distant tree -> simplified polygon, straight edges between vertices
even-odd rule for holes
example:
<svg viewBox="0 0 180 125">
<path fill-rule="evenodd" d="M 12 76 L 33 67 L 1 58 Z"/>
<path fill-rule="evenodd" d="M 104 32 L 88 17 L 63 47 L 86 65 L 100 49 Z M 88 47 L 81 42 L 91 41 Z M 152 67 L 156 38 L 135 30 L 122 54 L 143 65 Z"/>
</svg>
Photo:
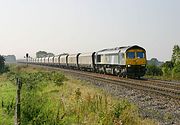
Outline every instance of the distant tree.
<svg viewBox="0 0 180 125">
<path fill-rule="evenodd" d="M 0 55 L 0 71 L 1 73 L 4 69 L 5 65 L 5 58 L 4 57 Z"/>
<path fill-rule="evenodd" d="M 48 53 L 45 51 L 38 51 L 37 53 L 36 51 L 36 57 L 38 58 L 47 57 L 56 56 L 52 53 Z"/>
<path fill-rule="evenodd" d="M 180 47 L 178 45 L 174 45 L 173 50 L 173 52 L 171 60 L 174 64 L 179 62 L 180 60 Z"/>
<path fill-rule="evenodd" d="M 36 53 L 36 58 L 48 57 L 47 56 L 47 52 L 43 51 L 39 51 L 37 52 Z"/>
<path fill-rule="evenodd" d="M 53 53 L 47 53 L 47 56 L 50 57 L 55 56 Z"/>
<path fill-rule="evenodd" d="M 2 73 L 10 70 L 9 69 L 6 65 L 5 67 L 5 58 L 4 57 L 0 55 L 0 73 Z"/>
<path fill-rule="evenodd" d="M 159 59 L 155 58 L 150 59 L 152 60 L 148 60 L 148 65 L 153 65 L 160 66 L 164 63 L 157 60 Z"/>
</svg>

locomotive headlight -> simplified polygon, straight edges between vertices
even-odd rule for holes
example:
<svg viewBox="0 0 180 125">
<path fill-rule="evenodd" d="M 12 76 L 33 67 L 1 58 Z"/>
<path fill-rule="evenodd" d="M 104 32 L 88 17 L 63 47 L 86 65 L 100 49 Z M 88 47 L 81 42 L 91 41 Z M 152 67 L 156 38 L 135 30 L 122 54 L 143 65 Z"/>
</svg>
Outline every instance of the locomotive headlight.
<svg viewBox="0 0 180 125">
<path fill-rule="evenodd" d="M 131 65 L 128 65 L 128 67 L 131 67 Z"/>
</svg>

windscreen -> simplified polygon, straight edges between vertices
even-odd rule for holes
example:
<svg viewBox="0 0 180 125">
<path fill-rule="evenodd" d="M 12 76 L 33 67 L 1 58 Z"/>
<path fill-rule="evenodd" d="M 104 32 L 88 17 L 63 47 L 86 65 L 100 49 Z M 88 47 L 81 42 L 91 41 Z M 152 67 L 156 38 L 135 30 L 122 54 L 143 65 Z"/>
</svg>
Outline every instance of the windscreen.
<svg viewBox="0 0 180 125">
<path fill-rule="evenodd" d="M 145 56 L 144 52 L 137 52 L 137 58 L 145 58 Z"/>
<path fill-rule="evenodd" d="M 127 54 L 127 58 L 133 59 L 134 57 L 135 59 L 135 52 L 128 52 Z"/>
</svg>

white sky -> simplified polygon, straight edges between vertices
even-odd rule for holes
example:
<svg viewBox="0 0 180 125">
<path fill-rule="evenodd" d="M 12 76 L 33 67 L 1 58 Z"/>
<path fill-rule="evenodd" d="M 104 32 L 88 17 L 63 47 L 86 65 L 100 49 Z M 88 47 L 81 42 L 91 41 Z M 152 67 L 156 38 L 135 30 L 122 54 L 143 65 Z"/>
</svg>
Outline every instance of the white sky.
<svg viewBox="0 0 180 125">
<path fill-rule="evenodd" d="M 176 44 L 180 45 L 180 0 L 0 0 L 0 46 L 1 44 L 0 54 L 15 54 L 17 58 L 23 58 L 23 57 L 27 51 L 31 55 L 29 56 L 35 57 L 35 52 L 42 50 L 58 54 L 66 52 L 70 53 L 98 51 L 102 49 L 135 44 L 144 47 L 147 51 L 147 55 L 148 59 L 155 57 L 162 61 L 170 60 L 173 46 Z"/>
</svg>

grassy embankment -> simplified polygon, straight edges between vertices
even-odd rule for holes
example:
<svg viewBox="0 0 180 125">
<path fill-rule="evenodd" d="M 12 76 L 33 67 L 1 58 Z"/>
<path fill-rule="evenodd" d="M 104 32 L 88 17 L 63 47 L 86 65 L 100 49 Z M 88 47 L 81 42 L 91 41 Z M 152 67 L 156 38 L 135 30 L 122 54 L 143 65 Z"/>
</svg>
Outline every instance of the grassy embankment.
<svg viewBox="0 0 180 125">
<path fill-rule="evenodd" d="M 101 125 L 111 125 L 113 124 L 118 125 L 122 124 L 127 125 L 152 125 L 157 124 L 153 121 L 148 119 L 143 119 L 139 116 L 137 107 L 125 100 L 118 100 L 112 97 L 106 93 L 92 86 L 86 85 L 84 81 L 76 80 L 69 76 L 66 78 L 61 72 L 53 71 L 48 71 L 44 69 L 31 67 L 25 68 L 27 67 L 18 67 L 12 68 L 10 72 L 6 74 L 0 76 L 0 103 L 4 102 L 0 108 L 0 124 L 4 124 L 9 125 L 13 124 L 14 120 L 14 112 L 16 87 L 13 79 L 16 76 L 20 77 L 23 83 L 21 97 L 21 117 L 22 125 L 32 125 L 30 124 L 39 125 L 52 125 L 52 124 L 56 125 L 63 124 L 68 125 L 72 124 Z"/>
</svg>

